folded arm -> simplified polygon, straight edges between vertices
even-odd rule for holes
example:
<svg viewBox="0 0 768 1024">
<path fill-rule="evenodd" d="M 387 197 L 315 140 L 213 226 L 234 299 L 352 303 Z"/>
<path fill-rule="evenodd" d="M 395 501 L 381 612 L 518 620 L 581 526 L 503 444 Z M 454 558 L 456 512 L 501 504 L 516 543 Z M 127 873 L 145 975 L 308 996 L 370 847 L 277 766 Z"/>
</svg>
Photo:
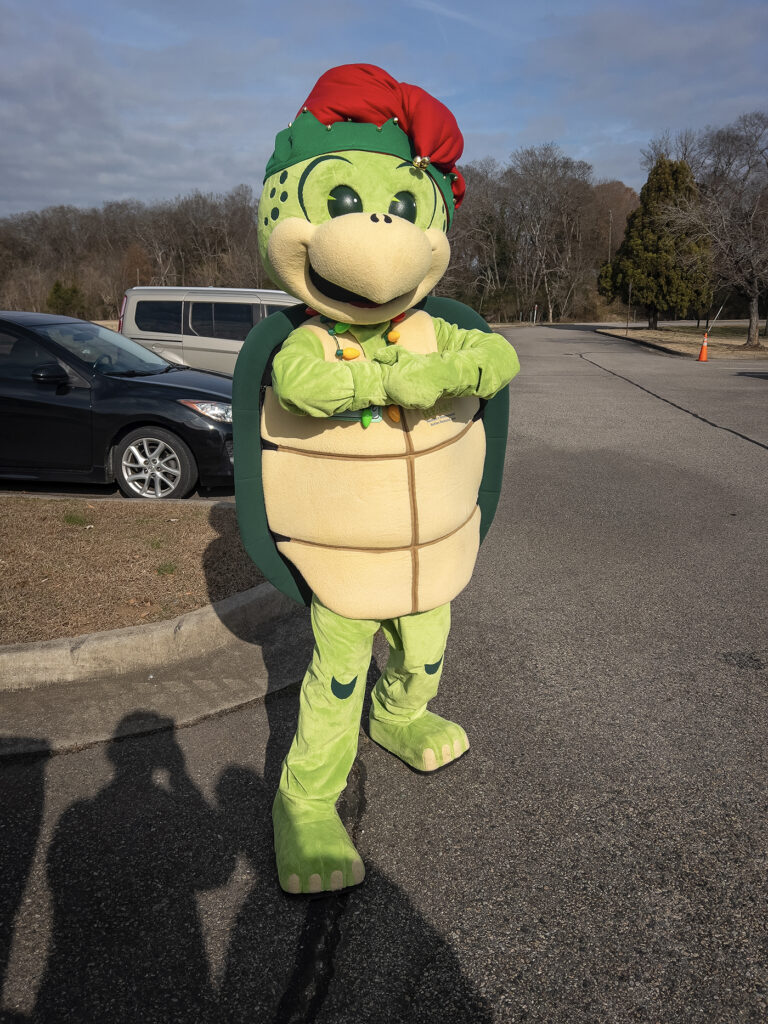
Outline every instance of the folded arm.
<svg viewBox="0 0 768 1024">
<path fill-rule="evenodd" d="M 513 348 L 502 336 L 478 330 L 464 330 L 435 317 L 434 322 L 438 348 L 438 353 L 422 355 L 394 346 L 375 354 L 374 359 L 382 364 L 384 370 L 383 383 L 390 400 L 405 407 L 428 409 L 441 397 L 475 396 L 486 399 L 490 398 L 509 383 L 519 370 L 519 362 Z"/>
<path fill-rule="evenodd" d="M 384 405 L 388 400 L 382 382 L 382 367 L 377 363 L 364 360 L 330 362 L 325 360 L 322 343 L 313 332 L 299 328 L 290 335 L 274 359 L 272 373 L 273 386 L 281 405 L 289 412 L 319 417 L 331 417 L 350 410 L 360 410 L 372 405 Z"/>
</svg>

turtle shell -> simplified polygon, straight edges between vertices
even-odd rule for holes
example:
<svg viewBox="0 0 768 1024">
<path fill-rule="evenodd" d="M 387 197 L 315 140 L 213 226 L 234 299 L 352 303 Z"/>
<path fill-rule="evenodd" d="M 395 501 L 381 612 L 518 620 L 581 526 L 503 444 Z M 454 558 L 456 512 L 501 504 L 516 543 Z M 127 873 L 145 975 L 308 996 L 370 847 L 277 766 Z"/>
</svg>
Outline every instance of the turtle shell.
<svg viewBox="0 0 768 1024">
<path fill-rule="evenodd" d="M 287 596 L 302 604 L 310 604 L 312 592 L 295 566 L 281 555 L 268 524 L 261 474 L 261 408 L 266 387 L 271 384 L 271 367 L 273 356 L 291 332 L 309 318 L 303 303 L 269 315 L 251 330 L 242 346 L 235 368 L 233 383 L 233 414 L 234 470 L 237 515 L 243 545 L 266 579 Z M 509 389 L 503 388 L 496 396 L 481 405 L 486 439 L 486 455 L 478 502 L 481 512 L 480 538 L 482 542 L 494 518 L 502 483 L 507 437 L 509 406 Z M 478 329 L 490 332 L 489 326 L 479 314 L 464 304 L 452 299 L 429 297 L 416 307 L 463 329 Z"/>
</svg>

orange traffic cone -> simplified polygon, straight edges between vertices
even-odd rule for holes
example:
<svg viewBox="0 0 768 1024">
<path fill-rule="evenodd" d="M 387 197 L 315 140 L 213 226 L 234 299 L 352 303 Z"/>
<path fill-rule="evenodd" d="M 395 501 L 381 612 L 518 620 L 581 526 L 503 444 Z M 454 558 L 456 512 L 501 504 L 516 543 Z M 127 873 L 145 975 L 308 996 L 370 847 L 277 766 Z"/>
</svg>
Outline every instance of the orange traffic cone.
<svg viewBox="0 0 768 1024">
<path fill-rule="evenodd" d="M 705 332 L 703 341 L 697 361 L 704 362 L 708 361 L 707 346 L 707 332 Z"/>
</svg>

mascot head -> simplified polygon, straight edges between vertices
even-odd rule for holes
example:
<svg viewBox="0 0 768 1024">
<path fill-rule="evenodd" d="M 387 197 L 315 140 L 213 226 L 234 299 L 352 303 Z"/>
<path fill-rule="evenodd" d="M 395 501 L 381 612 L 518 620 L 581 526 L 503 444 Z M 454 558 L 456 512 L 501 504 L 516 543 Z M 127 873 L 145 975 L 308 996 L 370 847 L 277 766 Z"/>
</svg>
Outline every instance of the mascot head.
<svg viewBox="0 0 768 1024">
<path fill-rule="evenodd" d="M 258 214 L 259 247 L 264 264 L 273 280 L 320 314 L 345 323 L 376 324 L 396 317 L 425 297 L 445 273 L 450 255 L 446 232 L 464 195 L 464 181 L 455 166 L 464 144 L 453 114 L 442 104 L 417 86 L 397 82 L 379 67 L 361 64 L 332 68 L 320 78 L 291 125 L 277 136 L 274 152 L 268 164 Z"/>
</svg>

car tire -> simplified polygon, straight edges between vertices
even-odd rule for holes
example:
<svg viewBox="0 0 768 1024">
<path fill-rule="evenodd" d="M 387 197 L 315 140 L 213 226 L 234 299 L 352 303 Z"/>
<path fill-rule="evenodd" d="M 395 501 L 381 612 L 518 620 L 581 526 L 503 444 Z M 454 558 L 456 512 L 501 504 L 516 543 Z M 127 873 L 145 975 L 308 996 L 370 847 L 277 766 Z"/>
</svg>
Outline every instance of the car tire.
<svg viewBox="0 0 768 1024">
<path fill-rule="evenodd" d="M 150 426 L 135 429 L 126 435 L 114 446 L 113 463 L 116 481 L 124 496 L 131 498 L 149 498 L 154 499 L 183 498 L 191 491 L 198 479 L 198 470 L 193 454 L 185 442 L 175 434 L 162 428 Z"/>
</svg>

